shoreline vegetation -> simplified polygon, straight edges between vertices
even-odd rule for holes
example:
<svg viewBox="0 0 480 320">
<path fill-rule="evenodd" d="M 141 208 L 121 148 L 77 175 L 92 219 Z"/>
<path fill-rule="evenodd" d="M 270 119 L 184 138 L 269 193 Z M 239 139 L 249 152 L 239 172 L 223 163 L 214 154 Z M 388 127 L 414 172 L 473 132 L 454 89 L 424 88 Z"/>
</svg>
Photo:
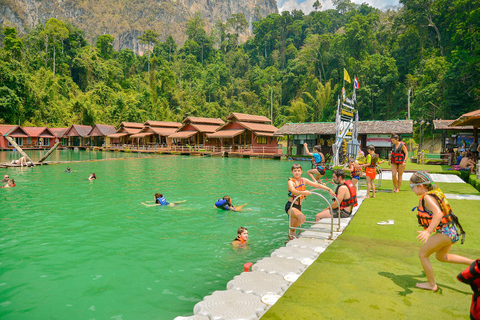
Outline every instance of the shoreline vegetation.
<svg viewBox="0 0 480 320">
<path fill-rule="evenodd" d="M 361 120 L 407 119 L 408 91 L 411 95 L 411 119 L 454 119 L 464 113 L 475 109 L 480 96 L 480 75 L 477 66 L 480 61 L 479 31 L 475 15 L 479 8 L 473 0 L 436 1 L 425 5 L 412 0 L 400 0 L 401 7 L 381 11 L 366 4 L 358 5 L 348 0 L 336 1 L 336 9 L 313 11 L 307 15 L 298 10 L 270 15 L 253 24 L 253 36 L 240 45 L 237 37 L 249 26 L 243 15 L 233 15 L 227 22 L 218 21 L 212 31 L 206 31 L 206 25 L 201 13 L 195 14 L 187 23 L 187 41 L 182 45 L 177 44 L 171 35 L 160 36 L 153 30 L 147 30 L 138 38 L 149 47 L 143 55 L 136 55 L 129 49 L 114 50 L 112 35 L 99 35 L 94 43 L 89 43 L 74 21 L 62 21 L 52 18 L 21 35 L 9 23 L 4 23 L 0 37 L 0 123 L 19 123 L 23 126 L 64 127 L 74 123 L 89 125 L 96 123 L 118 125 L 120 121 L 143 122 L 149 119 L 178 121 L 189 115 L 216 118 L 223 118 L 231 112 L 265 115 L 273 114 L 273 124 L 278 127 L 287 122 L 310 122 L 333 121 L 337 97 L 342 90 L 343 67 L 358 78 L 360 87 L 357 91 L 358 108 Z M 353 89 L 347 84 L 347 96 Z"/>
</svg>

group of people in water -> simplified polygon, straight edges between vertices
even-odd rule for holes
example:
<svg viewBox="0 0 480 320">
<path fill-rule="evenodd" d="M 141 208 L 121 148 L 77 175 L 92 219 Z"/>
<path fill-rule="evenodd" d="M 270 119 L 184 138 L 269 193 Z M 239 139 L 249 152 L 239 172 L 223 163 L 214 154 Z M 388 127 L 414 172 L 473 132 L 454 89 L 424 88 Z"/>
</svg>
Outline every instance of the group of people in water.
<svg viewBox="0 0 480 320">
<path fill-rule="evenodd" d="M 12 177 L 11 179 L 7 173 L 0 182 L 2 185 L 1 184 L 0 188 L 8 188 L 15 187 L 15 181 Z"/>
<path fill-rule="evenodd" d="M 302 211 L 302 201 L 313 192 L 306 190 L 306 185 L 328 191 L 334 198 L 331 205 L 316 214 L 315 221 L 325 218 L 337 217 L 344 218 L 350 217 L 354 207 L 358 205 L 357 198 L 356 185 L 362 175 L 362 169 L 366 168 L 367 190 L 367 199 L 372 189 L 372 198 L 375 198 L 375 185 L 376 165 L 385 161 L 380 161 L 373 145 L 367 146 L 368 154 L 363 165 L 353 159 L 349 159 L 351 180 L 345 179 L 345 169 L 334 169 L 332 177 L 333 183 L 338 185 L 335 191 L 317 180 L 326 174 L 324 157 L 319 146 L 313 148 L 314 153 L 310 153 L 306 144 L 304 144 L 306 153 L 311 156 L 315 167 L 307 172 L 311 180 L 302 177 L 302 168 L 300 164 L 294 164 L 291 171 L 292 176 L 288 181 L 288 200 L 284 208 L 289 217 L 290 223 L 289 240 L 299 237 L 296 230 L 301 230 L 301 225 L 307 220 Z M 425 172 L 418 171 L 411 176 L 410 183 L 410 188 L 420 199 L 417 209 L 417 218 L 424 231 L 418 231 L 417 239 L 424 243 L 419 252 L 419 257 L 428 282 L 415 284 L 418 288 L 434 291 L 438 290 L 429 258 L 434 252 L 438 261 L 460 264 L 471 265 L 476 261 L 462 256 L 449 253 L 451 246 L 462 237 L 462 244 L 465 234 L 442 191 L 435 185 L 430 175 Z M 396 193 L 400 191 L 403 175 L 408 157 L 408 151 L 404 143 L 400 141 L 399 136 L 394 133 L 391 137 L 392 147 L 389 163 L 392 167 L 393 182 L 394 186 L 392 192 Z M 321 177 L 315 180 L 314 174 Z"/>
</svg>

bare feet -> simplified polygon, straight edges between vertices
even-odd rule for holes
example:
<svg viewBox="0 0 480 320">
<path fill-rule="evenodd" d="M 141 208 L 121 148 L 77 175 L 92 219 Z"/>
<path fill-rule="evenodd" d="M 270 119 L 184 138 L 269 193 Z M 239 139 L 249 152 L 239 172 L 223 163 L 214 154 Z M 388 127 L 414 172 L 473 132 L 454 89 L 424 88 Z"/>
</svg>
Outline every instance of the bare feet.
<svg viewBox="0 0 480 320">
<path fill-rule="evenodd" d="M 372 195 L 372 198 L 375 198 L 375 195 Z"/>
<path fill-rule="evenodd" d="M 370 196 L 368 195 L 366 195 L 365 198 L 370 198 Z"/>
<path fill-rule="evenodd" d="M 395 191 L 393 192 L 398 193 L 399 191 L 399 189 L 395 189 Z"/>
<path fill-rule="evenodd" d="M 428 282 L 426 283 L 417 283 L 416 286 L 418 288 L 426 290 L 437 291 L 438 289 L 437 285 L 431 286 Z"/>
<path fill-rule="evenodd" d="M 397 192 L 397 189 L 395 188 L 394 187 L 392 191 L 393 193 Z"/>
</svg>

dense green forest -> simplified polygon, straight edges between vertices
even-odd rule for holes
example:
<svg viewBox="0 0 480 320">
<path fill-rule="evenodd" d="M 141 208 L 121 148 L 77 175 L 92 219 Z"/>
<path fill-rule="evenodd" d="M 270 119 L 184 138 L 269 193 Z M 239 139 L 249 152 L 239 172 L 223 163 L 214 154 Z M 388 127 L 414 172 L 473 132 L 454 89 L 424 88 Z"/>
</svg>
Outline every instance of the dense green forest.
<svg viewBox="0 0 480 320">
<path fill-rule="evenodd" d="M 338 96 L 341 92 L 344 68 L 359 80 L 360 88 L 357 92 L 358 107 L 361 120 L 407 119 L 407 92 L 411 91 L 411 119 L 454 119 L 463 113 L 480 108 L 480 0 L 399 0 L 402 6 L 395 10 L 381 11 L 365 4 L 357 5 L 348 0 L 334 0 L 337 9 L 313 11 L 307 15 L 300 11 L 272 14 L 253 24 L 253 36 L 243 44 L 239 44 L 239 36 L 249 26 L 242 14 L 233 15 L 226 23 L 217 22 L 211 34 L 205 31 L 205 21 L 199 13 L 187 22 L 187 40 L 181 48 L 170 35 L 163 43 L 153 29 L 147 31 L 138 39 L 149 48 L 144 55 L 137 56 L 129 49 L 113 50 L 113 37 L 107 34 L 98 37 L 95 44 L 88 43 L 73 22 L 52 19 L 21 36 L 8 24 L 3 25 L 0 53 L 0 123 L 59 126 L 100 123 L 118 125 L 121 121 L 180 120 L 187 116 L 224 117 L 232 111 L 269 116 L 272 104 L 274 124 L 280 126 L 286 122 L 333 121 Z M 347 96 L 352 93 L 352 84 L 347 84 Z"/>
</svg>

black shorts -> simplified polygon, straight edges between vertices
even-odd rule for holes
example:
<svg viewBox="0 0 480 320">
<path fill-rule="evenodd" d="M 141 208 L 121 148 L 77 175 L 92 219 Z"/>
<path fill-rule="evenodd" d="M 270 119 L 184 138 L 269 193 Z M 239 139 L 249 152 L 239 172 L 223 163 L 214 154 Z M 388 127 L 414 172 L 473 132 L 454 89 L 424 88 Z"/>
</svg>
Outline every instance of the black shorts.
<svg viewBox="0 0 480 320">
<path fill-rule="evenodd" d="M 288 215 L 288 212 L 290 209 L 292 202 L 290 201 L 288 201 L 285 206 L 285 211 Z M 300 205 L 296 203 L 294 203 L 293 206 L 293 208 L 295 208 L 299 210 L 300 212 L 301 210 L 301 205 Z"/>
<path fill-rule="evenodd" d="M 342 218 L 346 218 L 350 217 L 351 213 L 352 212 L 349 212 L 344 209 L 339 210 L 339 208 L 335 208 L 337 209 L 333 209 L 333 216 L 334 218 L 338 218 L 338 214 L 340 210 L 340 217 Z"/>
<path fill-rule="evenodd" d="M 316 168 L 320 175 L 326 175 L 326 168 L 324 167 L 317 166 Z"/>
</svg>

